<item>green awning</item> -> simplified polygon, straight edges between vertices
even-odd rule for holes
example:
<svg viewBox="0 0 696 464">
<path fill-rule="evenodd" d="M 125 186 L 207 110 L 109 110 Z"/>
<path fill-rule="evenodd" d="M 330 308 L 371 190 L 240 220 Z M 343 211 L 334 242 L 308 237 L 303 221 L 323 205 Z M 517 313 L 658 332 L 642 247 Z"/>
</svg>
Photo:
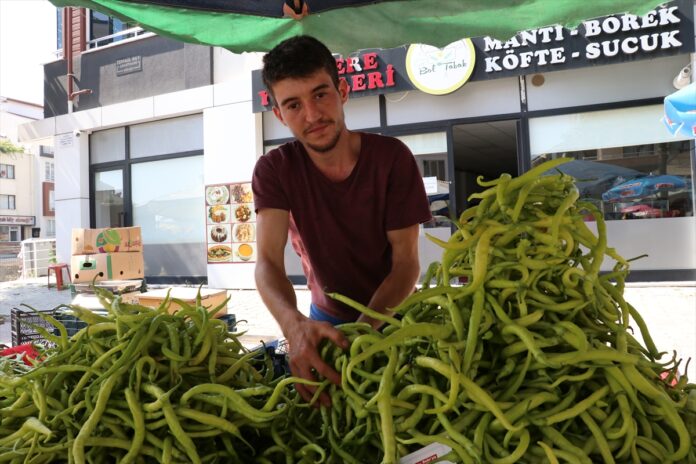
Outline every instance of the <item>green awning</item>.
<svg viewBox="0 0 696 464">
<path fill-rule="evenodd" d="M 573 29 L 584 20 L 613 14 L 626 13 L 642 15 L 664 2 L 657 0 L 396 0 L 386 1 L 334 0 L 339 7 L 313 11 L 312 2 L 332 3 L 326 0 L 306 0 L 312 13 L 300 20 L 282 17 L 283 0 L 106 0 L 50 0 L 54 5 L 86 7 L 140 25 L 145 29 L 186 42 L 220 46 L 237 53 L 248 51 L 267 51 L 280 41 L 298 34 L 313 35 L 325 43 L 332 51 L 344 54 L 367 48 L 391 48 L 414 43 L 423 43 L 441 47 L 462 38 L 488 36 L 506 40 L 520 31 L 561 24 Z M 266 9 L 275 2 L 278 14 L 270 14 L 257 5 L 262 4 Z"/>
</svg>

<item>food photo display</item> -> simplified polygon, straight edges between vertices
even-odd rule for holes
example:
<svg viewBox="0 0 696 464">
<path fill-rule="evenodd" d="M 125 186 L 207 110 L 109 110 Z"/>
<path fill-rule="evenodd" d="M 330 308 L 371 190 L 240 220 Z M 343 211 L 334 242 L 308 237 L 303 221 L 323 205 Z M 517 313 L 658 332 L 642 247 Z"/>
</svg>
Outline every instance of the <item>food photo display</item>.
<svg viewBox="0 0 696 464">
<path fill-rule="evenodd" d="M 254 262 L 256 258 L 256 218 L 253 201 L 253 195 L 250 182 L 206 186 L 205 193 L 207 256 L 208 263 L 241 263 Z"/>
</svg>

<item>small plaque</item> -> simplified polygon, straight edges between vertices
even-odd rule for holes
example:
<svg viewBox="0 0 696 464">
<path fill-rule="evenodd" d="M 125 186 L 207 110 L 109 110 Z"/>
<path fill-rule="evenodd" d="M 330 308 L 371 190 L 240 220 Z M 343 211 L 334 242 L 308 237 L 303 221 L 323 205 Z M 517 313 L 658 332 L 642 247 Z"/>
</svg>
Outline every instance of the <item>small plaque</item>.
<svg viewBox="0 0 696 464">
<path fill-rule="evenodd" d="M 116 75 L 120 76 L 142 71 L 142 56 L 140 55 L 135 56 L 127 57 L 116 60 Z"/>
</svg>

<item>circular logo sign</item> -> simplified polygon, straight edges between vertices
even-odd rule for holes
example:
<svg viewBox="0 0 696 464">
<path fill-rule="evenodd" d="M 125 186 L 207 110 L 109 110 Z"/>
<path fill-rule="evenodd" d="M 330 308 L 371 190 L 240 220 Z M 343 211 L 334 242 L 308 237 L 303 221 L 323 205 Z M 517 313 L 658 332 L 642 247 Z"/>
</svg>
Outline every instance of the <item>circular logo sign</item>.
<svg viewBox="0 0 696 464">
<path fill-rule="evenodd" d="M 443 49 L 423 44 L 410 44 L 406 57 L 406 67 L 409 78 L 414 86 L 425 93 L 436 95 L 443 95 L 453 92 L 467 82 L 473 70 L 475 62 L 475 50 L 471 39 L 463 39 L 447 45 Z"/>
</svg>

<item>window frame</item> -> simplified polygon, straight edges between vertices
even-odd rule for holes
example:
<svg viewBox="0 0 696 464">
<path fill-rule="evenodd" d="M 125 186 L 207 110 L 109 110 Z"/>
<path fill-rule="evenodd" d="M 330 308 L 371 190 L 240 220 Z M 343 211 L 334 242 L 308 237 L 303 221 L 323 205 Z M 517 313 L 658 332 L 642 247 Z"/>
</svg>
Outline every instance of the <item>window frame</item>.
<svg viewBox="0 0 696 464">
<path fill-rule="evenodd" d="M 45 181 L 48 182 L 55 182 L 55 163 L 51 161 L 45 161 L 44 169 L 44 173 Z"/>
<path fill-rule="evenodd" d="M 15 165 L 11 164 L 0 163 L 0 178 L 5 179 L 16 179 Z M 4 176 L 2 175 L 3 171 L 3 168 L 6 174 Z"/>
<path fill-rule="evenodd" d="M 16 195 L 4 194 L 0 194 L 0 211 L 1 209 L 10 210 L 16 210 Z M 4 206 L 1 200 L 4 198 L 7 198 L 7 208 L 3 207 Z"/>
</svg>

